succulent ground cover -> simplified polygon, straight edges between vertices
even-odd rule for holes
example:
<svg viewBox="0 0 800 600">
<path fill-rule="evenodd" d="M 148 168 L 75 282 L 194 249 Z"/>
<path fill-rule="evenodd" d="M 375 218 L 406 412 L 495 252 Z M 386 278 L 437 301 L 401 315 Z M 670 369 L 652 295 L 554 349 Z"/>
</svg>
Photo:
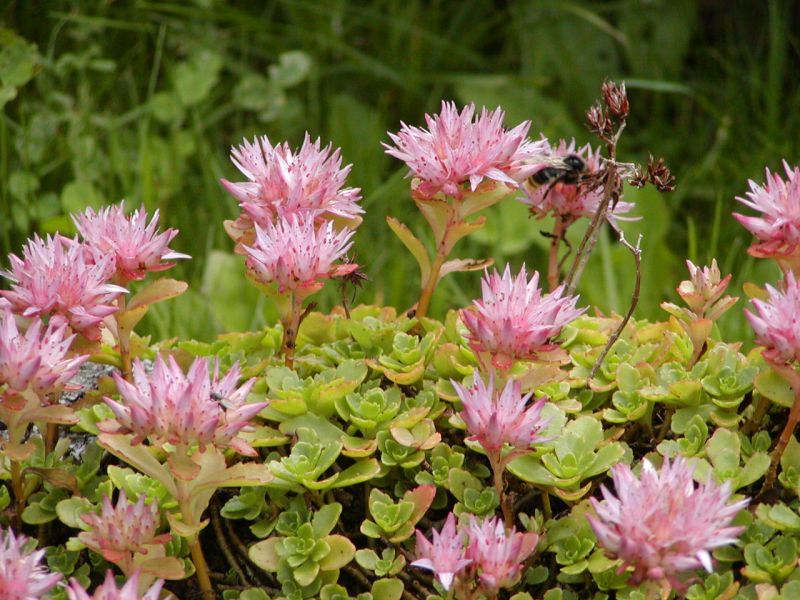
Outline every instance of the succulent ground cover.
<svg viewBox="0 0 800 600">
<path fill-rule="evenodd" d="M 402 125 L 385 150 L 408 165 L 411 197 L 431 229 L 417 233 L 392 216 L 386 221 L 419 265 L 419 301 L 412 307 L 350 306 L 351 287 L 370 284 L 349 252 L 364 210 L 337 150 L 307 136 L 299 150 L 262 136 L 231 151 L 244 180 L 221 184 L 241 205 L 240 217 L 223 224 L 252 281 L 276 307 L 280 318 L 265 330 L 229 333 L 212 342 L 141 337 L 134 330 L 151 306 L 183 294 L 187 284 L 156 273 L 183 259 L 177 230 L 158 231 L 159 217 L 118 205 L 74 215 L 78 237 L 33 237 L 3 272 L 9 288 L 0 292 L 0 419 L 3 425 L 0 500 L 0 598 L 136 599 L 177 598 L 304 599 L 496 598 L 765 599 L 800 597 L 800 447 L 793 433 L 800 416 L 800 284 L 795 277 L 800 247 L 800 168 L 770 173 L 738 199 L 750 212 L 734 215 L 756 238 L 749 253 L 778 263 L 785 277 L 764 289 L 748 286 L 749 301 L 727 294 L 731 277 L 716 265 L 687 265 L 687 279 L 675 283 L 682 304 L 664 303 L 660 322 L 634 317 L 642 273 L 640 240 L 625 239 L 625 221 L 637 213 L 624 199 L 626 186 L 652 186 L 667 194 L 676 184 L 663 161 L 627 164 L 616 153 L 631 110 L 624 85 L 607 82 L 586 117 L 598 148 L 531 138 L 528 122 L 506 129 L 503 112 L 447 103 L 421 127 Z M 499 201 L 529 204 L 532 217 L 554 216 L 548 263 L 514 270 L 481 257 L 453 257 L 459 241 L 482 227 Z M 629 251 L 636 287 L 625 315 L 585 306 L 573 292 L 604 227 Z M 482 295 L 469 306 L 454 306 L 441 321 L 427 314 L 443 276 L 479 277 L 482 270 Z M 721 338 L 715 323 L 725 311 L 744 309 L 756 335 L 755 347 Z M 341 288 L 341 305 L 326 313 L 317 311 L 312 297 L 327 285 Z M 589 223 L 579 244 L 569 244 L 566 231 L 580 221 Z"/>
</svg>

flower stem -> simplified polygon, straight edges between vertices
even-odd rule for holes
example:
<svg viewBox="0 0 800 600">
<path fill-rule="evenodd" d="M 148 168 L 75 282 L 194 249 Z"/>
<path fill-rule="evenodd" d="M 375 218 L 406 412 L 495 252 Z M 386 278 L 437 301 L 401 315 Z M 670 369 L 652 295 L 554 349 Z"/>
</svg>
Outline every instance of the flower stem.
<svg viewBox="0 0 800 600">
<path fill-rule="evenodd" d="M 442 247 L 440 247 L 432 264 L 428 279 L 423 288 L 419 299 L 416 314 L 417 318 L 426 317 L 432 296 L 439 278 L 439 274 L 444 263 L 447 257 Z"/>
<path fill-rule="evenodd" d="M 800 418 L 800 374 L 790 365 L 780 365 L 772 364 L 773 369 L 791 385 L 794 393 L 794 401 L 789 413 L 785 426 L 774 449 L 771 454 L 771 460 L 762 489 L 762 493 L 768 490 L 773 486 L 777 473 L 777 469 L 784 451 L 792 437 L 796 426 Z"/>
<path fill-rule="evenodd" d="M 126 300 L 124 294 L 118 297 L 117 302 L 118 310 L 116 314 L 117 333 L 120 356 L 122 367 L 122 374 L 125 380 L 130 381 L 132 372 L 131 363 L 130 341 L 131 331 L 126 327 L 121 327 L 119 317 L 123 315 L 126 311 Z"/>
<path fill-rule="evenodd" d="M 542 504 L 544 520 L 547 521 L 552 518 L 552 510 L 549 496 L 550 494 L 548 488 L 541 488 L 542 500 Z"/>
<path fill-rule="evenodd" d="M 12 459 L 10 459 L 10 469 L 12 489 L 15 499 L 15 505 L 16 525 L 18 529 L 22 523 L 22 514 L 25 507 L 24 486 L 23 478 L 21 472 L 21 466 L 20 462 Z"/>
<path fill-rule="evenodd" d="M 298 330 L 302 313 L 302 299 L 298 297 L 296 293 L 291 293 L 289 300 L 289 308 L 288 313 L 282 318 L 282 322 L 284 330 L 283 339 L 282 350 L 285 366 L 289 368 L 293 368 L 294 355 Z"/>
<path fill-rule="evenodd" d="M 191 554 L 193 563 L 195 567 L 197 577 L 203 596 L 207 598 L 214 598 L 215 594 L 210 579 L 208 566 L 204 556 L 198 535 L 191 546 Z"/>
<path fill-rule="evenodd" d="M 199 532 L 194 534 L 193 540 L 189 540 L 192 561 L 194 565 L 199 586 L 203 597 L 211 599 L 216 597 L 211 583 L 208 566 L 201 545 Z M 188 499 L 181 499 L 179 502 L 183 522 L 190 526 L 195 525 L 193 514 L 190 503 Z M 184 482 L 177 481 L 178 485 L 179 495 L 184 496 L 185 486 L 180 484 Z"/>
<path fill-rule="evenodd" d="M 494 487 L 498 496 L 503 515 L 504 525 L 508 531 L 513 527 L 513 514 L 504 491 L 505 485 L 503 476 L 504 472 L 504 461 L 500 458 L 501 449 L 496 452 L 487 452 L 493 474 Z"/>
<path fill-rule="evenodd" d="M 56 444 L 58 440 L 58 432 L 59 426 L 55 423 L 47 423 L 46 427 L 45 438 L 45 451 L 47 455 L 54 451 Z"/>
<path fill-rule="evenodd" d="M 22 524 L 22 514 L 24 510 L 26 500 L 24 486 L 24 477 L 22 473 L 21 462 L 9 457 L 10 464 L 11 486 L 15 501 L 15 525 L 19 528 Z M 8 428 L 8 442 L 10 446 L 18 448 L 26 428 L 20 429 L 19 424 L 10 419 L 6 424 Z"/>
<path fill-rule="evenodd" d="M 549 290 L 552 291 L 559 285 L 560 273 L 558 254 L 559 248 L 565 232 L 564 221 L 560 216 L 557 215 L 551 237 L 548 262 L 548 282 Z"/>
</svg>

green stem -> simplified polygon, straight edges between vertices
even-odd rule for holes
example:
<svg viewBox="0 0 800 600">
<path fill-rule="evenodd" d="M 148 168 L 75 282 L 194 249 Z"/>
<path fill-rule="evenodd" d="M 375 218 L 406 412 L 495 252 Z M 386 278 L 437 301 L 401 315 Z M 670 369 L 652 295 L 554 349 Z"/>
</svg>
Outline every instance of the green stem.
<svg viewBox="0 0 800 600">
<path fill-rule="evenodd" d="M 119 318 L 126 312 L 126 299 L 123 293 L 117 299 L 118 310 L 116 314 L 117 333 L 120 356 L 122 367 L 122 373 L 125 380 L 131 381 L 132 371 L 132 366 L 130 346 L 131 331 L 121 326 Z"/>
<path fill-rule="evenodd" d="M 24 484 L 21 469 L 21 462 L 11 459 L 10 460 L 10 469 L 12 488 L 15 499 L 15 513 L 16 527 L 19 528 L 22 523 L 22 514 L 25 507 Z"/>
<path fill-rule="evenodd" d="M 192 539 L 186 540 L 189 542 L 192 560 L 194 565 L 199 586 L 204 598 L 215 598 L 215 593 L 211 583 L 208 565 L 202 549 L 199 533 L 195 533 Z M 179 495 L 179 504 L 183 522 L 190 527 L 196 525 L 187 490 L 186 485 L 183 481 L 176 480 L 177 487 Z"/>
<path fill-rule="evenodd" d="M 431 266 L 429 277 L 422 290 L 418 303 L 416 314 L 416 318 L 422 318 L 426 316 L 429 308 L 430 302 L 439 278 L 439 274 L 443 265 L 446 260 L 447 256 L 444 252 L 443 245 L 440 245 L 435 258 Z"/>
<path fill-rule="evenodd" d="M 15 524 L 18 529 L 22 524 L 22 514 L 25 508 L 26 498 L 24 486 L 24 477 L 22 473 L 21 462 L 9 457 L 10 465 L 11 485 L 15 500 Z M 19 448 L 22 438 L 27 427 L 23 428 L 20 425 L 15 419 L 11 418 L 6 423 L 8 430 L 8 444 L 14 447 Z"/>
<path fill-rule="evenodd" d="M 552 510 L 549 496 L 549 492 L 547 488 L 541 488 L 542 499 L 543 513 L 544 518 L 545 522 L 552 518 Z"/>
</svg>

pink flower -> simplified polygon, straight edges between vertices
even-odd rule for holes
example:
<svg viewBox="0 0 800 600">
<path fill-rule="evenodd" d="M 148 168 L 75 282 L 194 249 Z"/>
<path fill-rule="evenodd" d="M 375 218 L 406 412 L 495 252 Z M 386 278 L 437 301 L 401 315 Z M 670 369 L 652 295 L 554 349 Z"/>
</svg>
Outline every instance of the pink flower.
<svg viewBox="0 0 800 600">
<path fill-rule="evenodd" d="M 502 278 L 495 269 L 491 274 L 487 271 L 482 281 L 482 299 L 473 301 L 474 308 L 461 310 L 461 318 L 469 331 L 468 340 L 475 353 L 487 352 L 491 354 L 493 366 L 502 369 L 509 368 L 515 359 L 535 359 L 538 354 L 551 352 L 559 347 L 549 341 L 558 335 L 564 326 L 582 314 L 586 309 L 576 309 L 577 297 L 570 296 L 562 297 L 565 288 L 561 286 L 543 296 L 538 285 L 539 275 L 536 271 L 529 282 L 524 265 L 516 278 L 511 277 L 510 269 L 507 265 Z"/>
<path fill-rule="evenodd" d="M 534 142 L 525 138 L 531 123 L 526 121 L 509 131 L 503 128 L 504 112 L 499 108 L 491 112 L 483 108 L 479 116 L 475 117 L 475 104 L 469 104 L 460 114 L 454 102 L 442 102 L 441 112 L 432 116 L 425 114 L 428 130 L 403 124 L 398 134 L 388 133 L 395 146 L 384 144 L 387 154 L 406 162 L 413 176 L 421 180 L 413 192 L 420 198 L 429 199 L 441 193 L 461 199 L 465 191 L 463 185 L 467 184 L 473 192 L 485 178 L 516 188 L 536 168 L 528 163 L 541 154 L 546 142 Z"/>
<path fill-rule="evenodd" d="M 164 580 L 159 580 L 146 592 L 142 595 L 138 593 L 139 577 L 138 571 L 126 581 L 122 588 L 117 588 L 113 573 L 110 569 L 106 574 L 104 583 L 98 587 L 91 596 L 75 578 L 71 579 L 66 591 L 69 600 L 159 600 Z"/>
<path fill-rule="evenodd" d="M 464 556 L 465 550 L 463 536 L 456 529 L 456 523 L 454 514 L 450 512 L 440 532 L 432 530 L 432 543 L 418 530 L 416 530 L 416 554 L 419 558 L 411 563 L 411 565 L 432 571 L 445 589 L 449 590 L 456 576 L 472 562 Z"/>
<path fill-rule="evenodd" d="M 544 184 L 531 189 L 527 185 L 523 187 L 527 193 L 519 198 L 524 203 L 529 205 L 532 212 L 540 217 L 554 215 L 562 218 L 567 225 L 582 217 L 592 217 L 596 212 L 602 200 L 603 188 L 588 189 L 575 183 L 557 182 L 553 184 Z M 586 164 L 586 174 L 597 172 L 601 167 L 599 150 L 594 152 L 589 144 L 577 149 L 575 139 L 568 141 L 561 139 L 557 147 L 550 147 L 546 140 L 541 141 L 546 145 L 544 156 L 561 158 L 571 155 L 578 155 Z M 609 214 L 611 219 L 628 212 L 634 208 L 635 204 L 619 201 Z"/>
<path fill-rule="evenodd" d="M 157 502 L 145 505 L 145 496 L 141 495 L 137 503 L 133 504 L 129 502 L 124 491 L 121 491 L 115 507 L 109 498 L 105 496 L 100 514 L 85 514 L 80 517 L 92 530 L 78 534 L 79 539 L 89 548 L 103 555 L 106 560 L 117 564 L 128 562 L 126 566 L 120 565 L 125 571 L 125 566 L 131 567 L 132 553 L 147 554 L 149 547 L 167 543 L 171 538 L 170 534 L 156 535 L 159 524 L 159 512 Z"/>
<path fill-rule="evenodd" d="M 756 342 L 765 347 L 764 358 L 779 364 L 783 364 L 800 360 L 800 284 L 792 272 L 788 271 L 784 277 L 783 292 L 767 284 L 768 300 L 751 300 L 758 314 L 745 310 L 746 315 L 756 335 Z"/>
<path fill-rule="evenodd" d="M 236 437 L 239 431 L 248 426 L 250 419 L 267 406 L 268 402 L 246 403 L 246 399 L 256 379 L 252 379 L 236 389 L 240 373 L 237 362 L 221 380 L 217 365 L 211 378 L 208 358 L 196 358 L 186 375 L 171 355 L 166 363 L 159 354 L 155 361 L 152 374 L 148 376 L 141 361 L 136 361 L 133 366 L 134 384 L 129 383 L 115 372 L 114 376 L 123 404 L 106 397 L 104 399 L 116 416 L 116 422 L 103 422 L 101 429 L 107 433 L 134 433 L 133 445 L 149 439 L 152 444 L 162 447 L 166 444 L 191 447 L 197 443 L 202 451 L 208 443 L 219 447 L 230 447 L 242 455 L 255 456 L 255 450 L 241 438 Z"/>
<path fill-rule="evenodd" d="M 282 218 L 275 224 L 269 222 L 263 227 L 256 225 L 256 238 L 253 246 L 244 246 L 247 266 L 253 278 L 262 285 L 275 284 L 281 294 L 291 292 L 304 296 L 316 292 L 324 286 L 321 280 L 350 273 L 358 267 L 352 263 L 334 265 L 335 261 L 343 257 L 352 245 L 353 230 L 345 229 L 336 232 L 331 221 L 317 226 L 312 218 L 293 215 L 288 218 Z"/>
<path fill-rule="evenodd" d="M 638 583 L 645 579 L 660 580 L 665 578 L 677 589 L 683 588 L 677 574 L 702 567 L 712 572 L 711 550 L 734 543 L 744 527 L 729 527 L 736 514 L 748 504 L 747 499 L 729 504 L 731 490 L 728 481 L 720 486 L 710 481 L 705 484 L 696 484 L 692 478 L 694 469 L 685 458 L 678 457 L 671 463 L 667 458 L 658 473 L 649 461 L 644 459 L 640 478 L 636 478 L 629 467 L 619 463 L 611 469 L 617 496 L 612 495 L 605 486 L 601 486 L 604 501 L 591 500 L 596 516 L 586 515 L 600 544 L 610 556 L 623 560 L 623 567 L 633 567 L 633 582 Z"/>
<path fill-rule="evenodd" d="M 479 523 L 474 516 L 470 515 L 470 521 L 466 531 L 469 539 L 465 556 L 473 562 L 472 567 L 478 571 L 480 581 L 485 591 L 493 592 L 499 589 L 513 586 L 520 577 L 524 561 L 533 553 L 538 542 L 539 536 L 532 532 L 520 533 L 513 528 L 507 533 L 501 520 L 497 518 L 488 518 Z"/>
<path fill-rule="evenodd" d="M 730 274 L 722 278 L 715 258 L 710 267 L 697 267 L 690 260 L 686 262 L 690 275 L 690 280 L 683 281 L 677 289 L 678 293 L 691 310 L 698 316 L 715 320 L 736 302 L 736 298 L 728 297 L 720 301 L 732 278 Z"/>
<path fill-rule="evenodd" d="M 23 335 L 19 332 L 16 321 L 9 309 L 0 310 L 0 384 L 6 384 L 10 390 L 21 393 L 30 388 L 41 398 L 62 389 L 77 372 L 82 364 L 88 360 L 88 355 L 84 355 L 68 358 L 69 350 L 75 335 L 67 336 L 67 326 L 63 323 L 59 325 L 52 322 L 45 329 L 40 319 L 34 320 Z"/>
<path fill-rule="evenodd" d="M 782 161 L 787 180 L 782 179 L 777 173 L 772 173 L 766 168 L 766 184 L 762 186 L 749 179 L 750 191 L 746 193 L 746 198 L 737 196 L 737 200 L 746 206 L 761 213 L 758 217 L 733 213 L 734 217 L 757 238 L 758 242 L 752 245 L 747 251 L 752 255 L 758 257 L 773 257 L 782 262 L 792 264 L 797 262 L 800 243 L 800 168 L 791 168 L 787 162 Z"/>
<path fill-rule="evenodd" d="M 452 382 L 463 405 L 463 410 L 460 414 L 466 424 L 471 436 L 470 440 L 478 441 L 488 453 L 498 453 L 506 443 L 515 448 L 514 457 L 529 449 L 533 443 L 547 441 L 540 433 L 547 423 L 541 416 L 541 411 L 546 402 L 546 398 L 541 398 L 532 405 L 526 406 L 533 393 L 522 395 L 520 381 L 509 380 L 497 398 L 492 377 L 488 389 L 480 375 L 476 374 L 473 388 L 466 388 L 457 383 Z"/>
<path fill-rule="evenodd" d="M 0 597 L 4 600 L 40 600 L 44 595 L 58 584 L 62 577 L 60 573 L 50 573 L 45 567 L 40 564 L 45 553 L 43 549 L 32 551 L 25 550 L 29 539 L 22 535 L 15 537 L 13 530 L 0 530 Z"/>
<path fill-rule="evenodd" d="M 360 220 L 359 215 L 364 212 L 358 203 L 360 199 L 360 190 L 356 188 L 342 188 L 351 169 L 350 165 L 343 167 L 339 148 L 333 151 L 330 144 L 322 149 L 320 139 L 312 142 L 307 132 L 302 146 L 295 154 L 287 142 L 273 147 L 266 136 L 255 138 L 252 144 L 245 140 L 242 146 L 232 149 L 231 160 L 249 181 L 233 183 L 222 178 L 221 183 L 232 196 L 238 200 L 244 213 L 234 225 L 239 229 L 249 229 L 255 224 L 265 227 L 277 218 L 306 212 L 313 218 L 340 218 L 350 221 Z"/>
<path fill-rule="evenodd" d="M 113 257 L 110 269 L 114 270 L 114 279 L 121 284 L 144 278 L 148 272 L 162 271 L 171 268 L 176 263 L 163 261 L 191 258 L 187 255 L 172 250 L 167 246 L 179 232 L 174 229 L 168 229 L 162 233 L 157 232 L 160 211 L 156 210 L 148 225 L 146 212 L 143 205 L 129 217 L 124 214 L 124 200 L 119 205 L 109 206 L 96 213 L 92 208 L 88 208 L 84 213 L 73 217 L 77 229 L 85 241 L 85 246 L 93 262 L 101 261 L 107 256 Z"/>
<path fill-rule="evenodd" d="M 67 322 L 74 331 L 93 341 L 99 341 L 102 320 L 117 310 L 113 303 L 118 295 L 127 292 L 124 288 L 107 283 L 112 256 L 108 256 L 93 263 L 87 262 L 83 244 L 58 236 L 44 240 L 36 236 L 25 245 L 22 258 L 10 254 L 10 270 L 0 271 L 1 275 L 12 281 L 11 289 L 0 292 L 10 303 L 14 312 L 26 317 L 51 317 L 51 321 L 58 323 Z"/>
</svg>

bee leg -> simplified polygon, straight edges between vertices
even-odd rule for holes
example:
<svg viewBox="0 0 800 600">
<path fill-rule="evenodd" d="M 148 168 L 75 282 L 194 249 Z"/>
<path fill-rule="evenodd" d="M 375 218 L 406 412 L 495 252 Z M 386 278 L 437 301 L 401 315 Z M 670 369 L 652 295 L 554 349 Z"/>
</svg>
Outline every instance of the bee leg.
<svg viewBox="0 0 800 600">
<path fill-rule="evenodd" d="M 561 270 L 567 259 L 572 252 L 572 246 L 568 239 L 567 239 L 565 235 L 561 235 L 561 240 L 566 246 L 567 250 L 563 257 L 560 260 L 558 266 L 559 270 Z"/>
</svg>

